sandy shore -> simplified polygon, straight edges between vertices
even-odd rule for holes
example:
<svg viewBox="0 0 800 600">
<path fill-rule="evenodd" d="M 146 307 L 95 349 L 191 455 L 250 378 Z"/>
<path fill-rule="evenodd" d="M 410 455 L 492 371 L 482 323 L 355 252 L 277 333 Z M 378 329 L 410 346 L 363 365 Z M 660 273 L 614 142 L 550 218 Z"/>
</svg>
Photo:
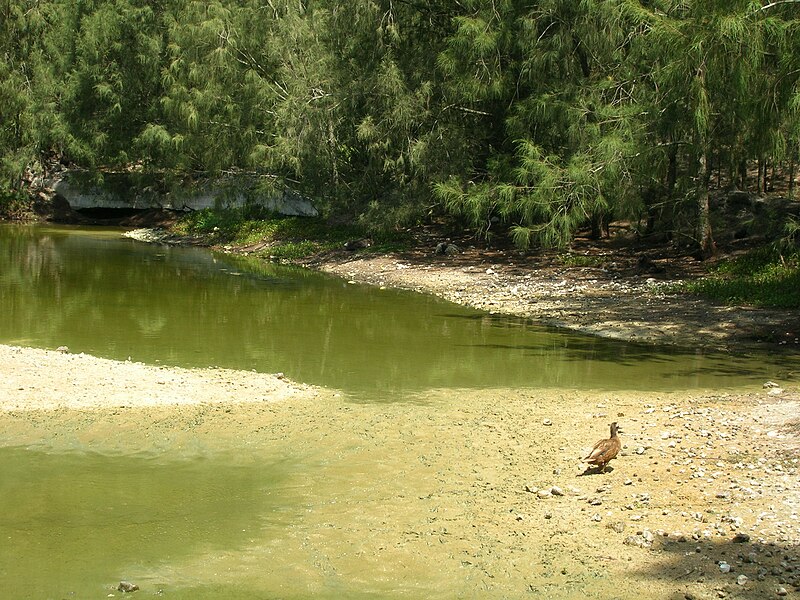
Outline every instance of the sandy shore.
<svg viewBox="0 0 800 600">
<path fill-rule="evenodd" d="M 296 493 L 304 510 L 295 523 L 243 548 L 213 557 L 200 555 L 172 566 L 170 572 L 142 573 L 140 581 L 185 577 L 214 586 L 227 577 L 271 594 L 295 580 L 308 595 L 325 593 L 332 577 L 365 592 L 391 590 L 393 596 L 424 597 L 673 598 L 769 598 L 800 587 L 800 489 L 796 456 L 799 398 L 794 388 L 648 394 L 576 392 L 564 390 L 432 390 L 412 403 L 356 404 L 334 391 L 300 385 L 272 375 L 245 372 L 162 368 L 58 352 L 0 346 L 0 439 L 3 445 L 88 452 L 194 456 L 224 453 L 252 462 L 268 455 L 290 457 L 299 465 L 286 485 Z M 586 473 L 580 459 L 596 439 L 605 436 L 612 419 L 624 424 L 624 451 L 606 474 Z M 269 563 L 270 570 L 249 568 Z"/>
<path fill-rule="evenodd" d="M 509 314 L 532 319 L 543 324 L 609 338 L 659 344 L 737 350 L 753 347 L 800 350 L 800 314 L 796 311 L 783 311 L 713 304 L 700 298 L 669 292 L 670 286 L 682 282 L 688 273 L 679 270 L 656 278 L 631 268 L 623 271 L 604 268 L 566 267 L 555 262 L 521 258 L 511 260 L 507 255 L 482 257 L 474 252 L 457 257 L 438 257 L 419 253 L 400 256 L 363 256 L 338 254 L 320 261 L 310 261 L 310 266 L 350 280 L 435 294 L 451 301 L 496 313 Z"/>
</svg>

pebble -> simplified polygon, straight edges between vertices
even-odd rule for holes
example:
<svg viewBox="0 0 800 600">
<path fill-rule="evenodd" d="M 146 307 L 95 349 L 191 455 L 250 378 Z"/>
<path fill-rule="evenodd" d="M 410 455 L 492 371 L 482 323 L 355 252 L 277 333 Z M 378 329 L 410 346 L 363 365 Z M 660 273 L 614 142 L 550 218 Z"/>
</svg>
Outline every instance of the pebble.
<svg viewBox="0 0 800 600">
<path fill-rule="evenodd" d="M 748 543 L 750 540 L 750 536 L 746 533 L 740 532 L 735 535 L 733 539 L 733 543 Z"/>
<path fill-rule="evenodd" d="M 724 574 L 729 573 L 731 569 L 730 565 L 726 562 L 722 560 L 719 564 L 719 568 L 720 572 Z"/>
<path fill-rule="evenodd" d="M 552 486 L 550 489 L 550 493 L 554 496 L 564 496 L 564 492 L 560 487 L 556 486 Z"/>
<path fill-rule="evenodd" d="M 622 542 L 626 545 L 638 547 L 643 548 L 649 548 L 652 546 L 653 538 L 651 533 L 648 537 L 642 534 L 635 535 L 629 536 Z M 644 533 L 650 533 L 649 531 Z"/>
<path fill-rule="evenodd" d="M 133 592 L 139 590 L 139 586 L 131 582 L 127 581 L 121 581 L 118 586 L 117 590 L 122 592 L 127 593 Z"/>
<path fill-rule="evenodd" d="M 788 594 L 787 590 L 783 587 L 778 587 L 776 590 L 776 594 L 779 596 L 784 597 L 782 596 L 787 596 Z"/>
<path fill-rule="evenodd" d="M 616 533 L 621 534 L 624 532 L 625 528 L 625 523 L 620 521 L 608 525 L 610 526 L 608 527 Z"/>
<path fill-rule="evenodd" d="M 552 497 L 552 494 L 550 490 L 546 490 L 542 489 L 543 490 L 538 490 L 537 495 L 539 498 L 544 499 Z"/>
<path fill-rule="evenodd" d="M 745 585 L 747 583 L 748 579 L 747 575 L 742 574 L 737 577 L 737 584 L 741 586 Z"/>
<path fill-rule="evenodd" d="M 542 423 L 545 426 L 552 426 L 553 422 L 549 419 L 544 419 Z"/>
</svg>

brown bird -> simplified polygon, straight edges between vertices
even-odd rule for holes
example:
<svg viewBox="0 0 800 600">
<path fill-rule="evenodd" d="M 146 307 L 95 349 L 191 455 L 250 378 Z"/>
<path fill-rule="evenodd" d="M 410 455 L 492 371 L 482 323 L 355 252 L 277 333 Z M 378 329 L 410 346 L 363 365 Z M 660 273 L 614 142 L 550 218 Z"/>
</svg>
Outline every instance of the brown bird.
<svg viewBox="0 0 800 600">
<path fill-rule="evenodd" d="M 615 422 L 610 425 L 610 438 L 601 440 L 596 443 L 590 453 L 585 459 L 587 462 L 600 468 L 601 473 L 605 470 L 606 465 L 617 456 L 621 449 L 621 441 L 618 435 L 619 429 L 618 424 Z"/>
</svg>

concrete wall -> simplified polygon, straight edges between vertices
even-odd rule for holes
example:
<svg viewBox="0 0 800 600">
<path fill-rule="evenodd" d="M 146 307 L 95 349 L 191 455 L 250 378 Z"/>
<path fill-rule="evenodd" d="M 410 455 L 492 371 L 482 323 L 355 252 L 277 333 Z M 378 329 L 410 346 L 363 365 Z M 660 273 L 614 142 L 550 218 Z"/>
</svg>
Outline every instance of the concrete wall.
<svg viewBox="0 0 800 600">
<path fill-rule="evenodd" d="M 167 190 L 164 185 L 154 181 L 146 182 L 142 176 L 128 173 L 110 173 L 104 175 L 102 184 L 90 182 L 83 173 L 66 171 L 48 183 L 58 196 L 63 197 L 74 210 L 94 208 L 133 208 L 137 209 L 160 208 L 179 210 L 199 210 L 207 208 L 230 208 L 248 205 L 258 205 L 279 214 L 295 216 L 318 216 L 318 211 L 311 201 L 289 189 L 277 190 L 259 184 L 258 179 L 248 175 L 226 177 L 218 180 L 209 180 L 185 186 L 170 185 Z"/>
</svg>

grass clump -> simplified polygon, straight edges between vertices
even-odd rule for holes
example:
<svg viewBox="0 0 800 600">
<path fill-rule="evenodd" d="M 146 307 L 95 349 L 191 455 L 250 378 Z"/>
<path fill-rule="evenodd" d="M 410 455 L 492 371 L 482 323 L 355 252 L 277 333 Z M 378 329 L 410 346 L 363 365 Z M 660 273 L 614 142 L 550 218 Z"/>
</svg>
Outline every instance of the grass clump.
<svg viewBox="0 0 800 600">
<path fill-rule="evenodd" d="M 21 191 L 12 189 L 5 186 L 0 181 L 0 219 L 11 220 L 19 220 L 23 219 L 31 213 L 31 199 L 28 195 Z"/>
<path fill-rule="evenodd" d="M 684 290 L 727 304 L 748 305 L 769 308 L 800 308 L 800 249 L 794 247 L 788 250 L 782 250 L 778 245 L 753 251 L 741 257 L 722 262 L 705 278 L 684 284 Z"/>
<path fill-rule="evenodd" d="M 566 253 L 559 256 L 559 259 L 564 266 L 569 267 L 603 267 L 608 261 L 608 257 L 600 255 L 582 255 L 570 253 Z"/>
<path fill-rule="evenodd" d="M 189 213 L 171 228 L 175 234 L 206 238 L 207 243 L 240 246 L 248 246 L 260 243 L 269 244 L 262 253 L 278 260 L 295 260 L 333 249 L 342 248 L 347 241 L 365 237 L 366 233 L 362 227 L 355 225 L 331 225 L 320 218 L 281 216 L 267 212 L 262 209 L 245 207 L 233 209 L 218 210 L 206 209 Z M 406 243 L 402 235 L 390 232 L 372 236 L 374 243 L 367 251 L 384 251 L 402 248 Z"/>
</svg>

